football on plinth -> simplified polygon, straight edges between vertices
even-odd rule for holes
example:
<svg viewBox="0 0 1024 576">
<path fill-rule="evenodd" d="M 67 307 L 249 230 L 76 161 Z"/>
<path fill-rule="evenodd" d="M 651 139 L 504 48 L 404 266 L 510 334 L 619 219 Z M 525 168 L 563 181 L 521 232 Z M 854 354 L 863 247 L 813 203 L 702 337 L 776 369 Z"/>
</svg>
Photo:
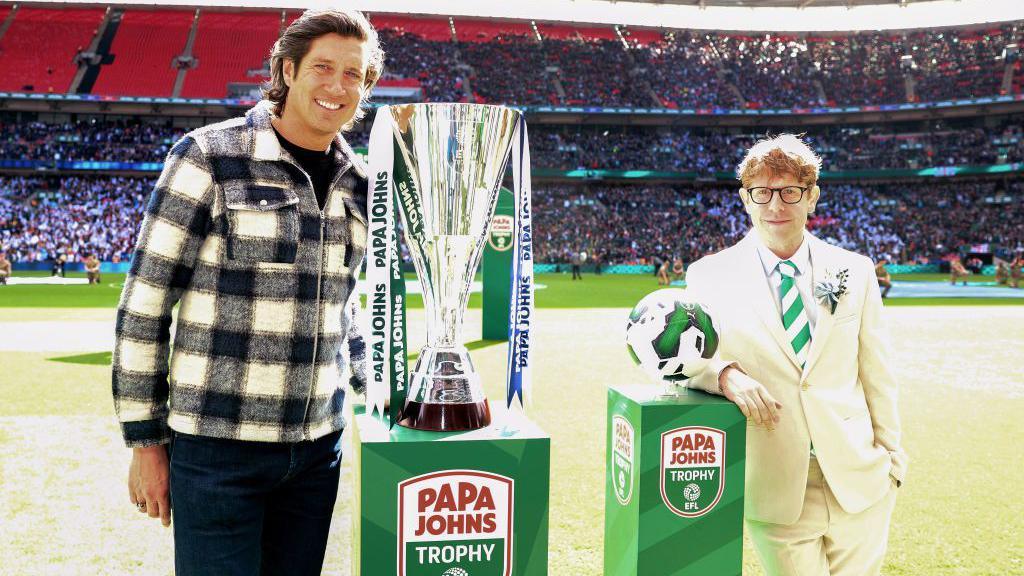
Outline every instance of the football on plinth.
<svg viewBox="0 0 1024 576">
<path fill-rule="evenodd" d="M 719 339 L 719 330 L 707 305 L 694 301 L 683 289 L 659 289 L 644 297 L 631 311 L 626 329 L 626 343 L 630 355 L 642 368 L 656 379 L 677 383 L 698 375 L 707 365 L 717 350 Z"/>
</svg>

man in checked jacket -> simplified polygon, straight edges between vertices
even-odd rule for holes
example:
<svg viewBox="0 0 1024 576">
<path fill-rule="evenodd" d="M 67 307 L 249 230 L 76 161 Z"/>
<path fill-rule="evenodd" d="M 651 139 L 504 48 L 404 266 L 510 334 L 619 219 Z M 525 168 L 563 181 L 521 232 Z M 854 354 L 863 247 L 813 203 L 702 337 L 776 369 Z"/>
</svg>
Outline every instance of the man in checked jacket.
<svg viewBox="0 0 1024 576">
<path fill-rule="evenodd" d="M 360 393 L 365 383 L 363 340 L 354 329 L 355 285 L 366 247 L 366 169 L 340 134 L 357 120 L 370 91 L 381 74 L 383 56 L 374 29 L 358 11 L 307 11 L 285 31 L 272 50 L 272 77 L 263 101 L 244 116 L 190 132 L 172 148 L 148 205 L 132 265 L 118 309 L 113 370 L 113 398 L 126 443 L 134 450 L 129 473 L 130 500 L 143 512 L 169 525 L 173 515 L 176 575 L 319 575 L 338 487 L 346 380 Z M 173 307 L 180 302 L 173 348 L 169 342 Z"/>
</svg>

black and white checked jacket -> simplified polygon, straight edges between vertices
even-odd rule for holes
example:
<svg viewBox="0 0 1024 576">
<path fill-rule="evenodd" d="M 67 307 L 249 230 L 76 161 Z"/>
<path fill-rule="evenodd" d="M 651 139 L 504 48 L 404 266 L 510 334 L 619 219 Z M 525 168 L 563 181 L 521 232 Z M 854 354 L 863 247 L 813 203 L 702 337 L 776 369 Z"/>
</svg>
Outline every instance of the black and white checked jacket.
<svg viewBox="0 0 1024 576">
<path fill-rule="evenodd" d="M 340 136 L 335 139 L 336 172 L 323 211 L 319 209 L 310 178 L 287 151 L 283 150 L 271 125 L 272 107 L 265 100 L 240 117 L 190 132 L 171 149 L 147 207 L 133 261 L 118 307 L 112 383 L 115 407 L 128 447 L 155 445 L 170 441 L 170 430 L 196 435 L 256 441 L 291 442 L 319 437 L 342 428 L 346 380 L 360 393 L 365 384 L 365 347 L 354 320 L 359 301 L 354 289 L 366 247 L 366 168 Z M 170 346 L 171 310 L 180 300 L 173 351 Z"/>
</svg>

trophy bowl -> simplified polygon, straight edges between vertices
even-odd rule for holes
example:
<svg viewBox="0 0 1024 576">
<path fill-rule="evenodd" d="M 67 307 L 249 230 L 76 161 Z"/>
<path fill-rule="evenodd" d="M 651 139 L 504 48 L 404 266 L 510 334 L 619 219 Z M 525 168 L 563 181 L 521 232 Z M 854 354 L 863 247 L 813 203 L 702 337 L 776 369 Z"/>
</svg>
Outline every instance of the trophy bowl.
<svg viewBox="0 0 1024 576">
<path fill-rule="evenodd" d="M 427 327 L 427 343 L 421 351 L 410 378 L 407 399 L 399 424 L 410 428 L 438 431 L 471 430 L 490 424 L 490 409 L 478 375 L 460 335 L 472 280 L 477 269 L 520 117 L 520 112 L 499 105 L 439 103 L 394 105 L 387 108 L 393 119 L 395 192 L 404 235 L 422 288 Z"/>
</svg>

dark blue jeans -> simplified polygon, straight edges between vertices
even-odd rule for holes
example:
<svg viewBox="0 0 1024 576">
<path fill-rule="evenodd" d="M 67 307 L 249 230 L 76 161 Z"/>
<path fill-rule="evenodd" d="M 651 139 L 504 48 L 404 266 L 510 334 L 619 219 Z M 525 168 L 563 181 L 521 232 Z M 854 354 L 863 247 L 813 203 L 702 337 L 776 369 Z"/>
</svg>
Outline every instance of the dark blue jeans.
<svg viewBox="0 0 1024 576">
<path fill-rule="evenodd" d="M 170 491 L 174 532 L 176 576 L 293 576 L 317 575 L 321 573 L 333 508 L 337 497 L 341 457 L 340 431 L 313 441 L 294 443 L 249 442 L 176 434 L 171 447 L 170 468 Z"/>
</svg>

